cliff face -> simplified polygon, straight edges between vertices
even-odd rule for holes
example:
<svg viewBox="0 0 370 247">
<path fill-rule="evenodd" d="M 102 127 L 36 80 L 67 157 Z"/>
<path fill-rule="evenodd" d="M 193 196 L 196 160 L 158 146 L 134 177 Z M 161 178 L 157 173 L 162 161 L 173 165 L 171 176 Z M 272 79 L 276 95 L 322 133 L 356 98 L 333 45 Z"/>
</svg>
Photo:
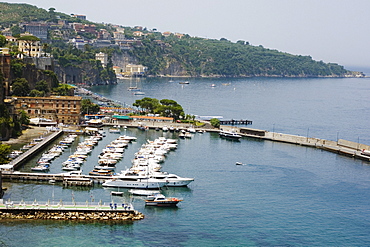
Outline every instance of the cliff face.
<svg viewBox="0 0 370 247">
<path fill-rule="evenodd" d="M 84 62 L 84 63 L 78 66 L 68 66 L 66 67 L 60 66 L 57 62 L 54 70 L 58 77 L 59 82 L 62 83 L 81 84 L 79 83 L 86 84 L 99 84 L 101 83 L 100 74 L 99 70 L 90 65 L 88 62 Z"/>
<path fill-rule="evenodd" d="M 89 85 L 94 85 L 113 84 L 117 82 L 115 78 L 109 81 L 104 80 L 102 77 L 102 73 L 103 69 L 101 67 L 97 67 L 96 64 L 90 61 L 84 61 L 78 65 L 66 66 L 67 67 L 62 66 L 55 61 L 55 68 L 54 70 L 58 77 L 60 83 L 82 84 Z"/>
<path fill-rule="evenodd" d="M 189 76 L 189 74 L 186 70 L 181 63 L 173 59 L 170 59 L 165 62 L 167 62 L 165 68 L 159 72 L 161 75 L 165 75 L 182 76 Z"/>
<path fill-rule="evenodd" d="M 24 68 L 23 67 L 22 77 L 26 79 L 28 81 L 30 88 L 30 89 L 34 89 L 36 85 L 37 82 L 44 80 L 46 81 L 50 89 L 56 83 L 54 78 L 49 73 L 45 73 L 45 70 L 41 70 L 35 67 L 37 66 L 30 64 L 26 64 Z"/>
<path fill-rule="evenodd" d="M 129 64 L 138 64 L 138 60 L 136 57 L 130 56 L 127 52 L 123 52 L 122 54 L 113 53 L 112 58 L 112 63 L 116 66 L 123 68 L 124 68 Z"/>
</svg>

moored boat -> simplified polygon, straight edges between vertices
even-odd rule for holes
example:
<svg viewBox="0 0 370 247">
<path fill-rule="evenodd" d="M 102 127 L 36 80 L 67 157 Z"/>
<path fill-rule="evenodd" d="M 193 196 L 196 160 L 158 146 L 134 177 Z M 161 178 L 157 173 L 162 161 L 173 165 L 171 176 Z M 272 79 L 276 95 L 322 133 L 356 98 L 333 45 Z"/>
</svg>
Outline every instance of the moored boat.
<svg viewBox="0 0 370 247">
<path fill-rule="evenodd" d="M 112 176 L 113 174 L 114 173 L 110 170 L 96 169 L 92 170 L 90 173 L 89 171 L 89 175 L 96 176 Z"/>
<path fill-rule="evenodd" d="M 242 136 L 236 133 L 237 132 L 229 131 L 220 131 L 219 134 L 220 137 L 229 139 L 238 140 L 242 137 Z"/>
<path fill-rule="evenodd" d="M 120 129 L 116 128 L 110 128 L 109 131 L 111 133 L 120 133 Z"/>
<path fill-rule="evenodd" d="M 166 172 L 153 172 L 149 175 L 151 178 L 160 179 L 158 180 L 162 179 L 162 180 L 167 182 L 166 186 L 171 187 L 184 187 L 191 183 L 193 180 L 194 182 L 194 178 L 191 178 L 181 177 L 175 174 L 170 174 Z"/>
<path fill-rule="evenodd" d="M 155 206 L 168 207 L 172 207 L 177 206 L 177 204 L 183 200 L 178 198 L 172 197 L 167 198 L 162 194 L 157 194 L 153 196 L 148 196 L 147 200 L 145 200 L 145 205 L 148 206 Z"/>
<path fill-rule="evenodd" d="M 111 195 L 116 196 L 123 196 L 124 192 L 118 191 L 111 191 Z"/>
<path fill-rule="evenodd" d="M 166 181 L 162 180 L 155 179 L 145 175 L 141 175 L 137 173 L 127 170 L 112 179 L 106 180 L 101 186 L 108 187 L 133 188 L 142 189 L 157 189 L 162 187 L 166 185 L 167 183 Z"/>
<path fill-rule="evenodd" d="M 133 195 L 144 196 L 153 196 L 154 194 L 158 194 L 161 192 L 158 190 L 147 190 L 133 189 L 129 189 L 131 190 L 127 191 Z"/>
</svg>

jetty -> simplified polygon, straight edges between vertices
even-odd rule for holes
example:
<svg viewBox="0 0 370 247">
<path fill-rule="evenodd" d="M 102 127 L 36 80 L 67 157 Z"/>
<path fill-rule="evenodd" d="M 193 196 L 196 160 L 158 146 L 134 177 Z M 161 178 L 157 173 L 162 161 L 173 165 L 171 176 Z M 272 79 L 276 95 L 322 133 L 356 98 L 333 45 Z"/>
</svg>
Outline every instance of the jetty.
<svg viewBox="0 0 370 247">
<path fill-rule="evenodd" d="M 65 186 L 92 186 L 95 184 L 102 184 L 105 180 L 113 178 L 111 176 L 102 176 L 80 175 L 70 175 L 67 173 L 58 173 L 54 174 L 48 173 L 29 173 L 16 171 L 10 172 L 3 171 L 1 175 L 4 180 L 9 180 L 34 181 L 38 182 L 57 183 L 61 183 Z"/>
<path fill-rule="evenodd" d="M 54 220 L 80 220 L 103 221 L 127 221 L 140 220 L 144 218 L 143 214 L 135 210 L 131 204 L 126 204 L 122 203 L 120 204 L 112 202 L 107 204 L 101 202 L 97 203 L 88 202 L 84 203 L 75 203 L 77 202 L 64 203 L 60 200 L 58 203 L 50 202 L 28 202 L 20 201 L 22 202 L 4 201 L 0 200 L 0 219 L 31 219 Z"/>
<path fill-rule="evenodd" d="M 232 130 L 241 135 L 245 137 L 254 138 L 271 141 L 278 142 L 282 142 L 297 145 L 311 147 L 320 149 L 336 153 L 342 155 L 344 155 L 359 159 L 370 162 L 370 156 L 364 154 L 362 150 L 370 150 L 370 146 L 363 144 L 342 139 L 338 139 L 337 141 L 332 141 L 318 138 L 314 138 L 306 136 L 302 136 L 280 133 L 272 132 L 264 130 L 243 127 L 239 128 L 228 126 L 221 126 L 220 128 L 228 130 Z"/>
<path fill-rule="evenodd" d="M 34 146 L 29 149 L 16 158 L 5 165 L 1 165 L 0 168 L 3 170 L 14 170 L 18 168 L 30 159 L 34 157 L 34 155 L 45 150 L 43 149 L 53 141 L 63 134 L 63 130 L 59 130 L 61 131 L 52 132 L 47 136 L 44 138 Z"/>
<path fill-rule="evenodd" d="M 252 121 L 250 120 L 242 120 L 244 119 L 238 120 L 233 119 L 229 120 L 220 120 L 220 124 L 223 125 L 227 125 L 225 124 L 232 125 L 248 125 L 252 124 Z"/>
</svg>

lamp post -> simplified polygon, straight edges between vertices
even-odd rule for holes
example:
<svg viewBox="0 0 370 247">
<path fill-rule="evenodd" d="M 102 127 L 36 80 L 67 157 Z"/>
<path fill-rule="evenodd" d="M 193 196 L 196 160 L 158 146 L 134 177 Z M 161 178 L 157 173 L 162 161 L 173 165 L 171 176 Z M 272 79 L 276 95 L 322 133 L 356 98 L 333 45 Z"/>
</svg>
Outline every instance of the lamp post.
<svg viewBox="0 0 370 247">
<path fill-rule="evenodd" d="M 309 127 L 307 130 L 307 137 L 306 142 L 308 142 L 309 131 Z"/>
<path fill-rule="evenodd" d="M 339 131 L 337 131 L 337 146 L 339 143 Z"/>
<path fill-rule="evenodd" d="M 271 139 L 274 139 L 275 125 L 274 123 L 273 126 L 273 132 L 272 130 L 273 134 L 273 138 Z"/>
<path fill-rule="evenodd" d="M 360 145 L 359 141 L 359 137 L 358 136 L 357 149 L 358 151 L 359 149 L 359 145 Z"/>
</svg>

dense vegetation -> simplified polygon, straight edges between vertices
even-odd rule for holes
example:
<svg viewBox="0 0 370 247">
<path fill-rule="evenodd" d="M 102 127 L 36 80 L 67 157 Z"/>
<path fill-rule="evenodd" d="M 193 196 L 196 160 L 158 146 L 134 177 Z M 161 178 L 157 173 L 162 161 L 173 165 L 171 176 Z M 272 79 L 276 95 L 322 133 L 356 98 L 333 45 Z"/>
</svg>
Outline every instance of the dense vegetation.
<svg viewBox="0 0 370 247">
<path fill-rule="evenodd" d="M 55 8 L 49 8 L 48 11 L 44 9 L 34 6 L 27 4 L 13 4 L 2 2 L 0 2 L 0 24 L 4 27 L 10 27 L 14 24 L 17 24 L 23 22 L 41 21 L 56 22 L 61 19 L 73 22 L 77 20 L 70 15 L 59 12 L 55 12 Z M 96 24 L 85 20 L 78 20 L 81 22 L 88 24 Z M 98 24 L 96 25 L 103 26 L 102 24 Z"/>
<path fill-rule="evenodd" d="M 161 116 L 166 117 L 171 117 L 177 120 L 184 117 L 184 112 L 182 106 L 177 103 L 176 101 L 168 99 L 164 99 L 160 100 L 153 98 L 145 97 L 145 98 L 138 100 L 137 99 L 133 105 L 133 106 L 141 108 L 145 113 L 158 114 Z"/>
<path fill-rule="evenodd" d="M 248 42 L 240 40 L 235 43 L 231 42 L 224 38 L 219 40 L 198 38 L 187 35 L 177 36 L 173 34 L 166 37 L 159 32 L 143 29 L 144 36 L 138 37 L 133 36 L 134 28 L 125 27 L 125 35 L 127 39 L 138 39 L 140 43 L 133 45 L 127 54 L 121 52 L 118 47 L 106 49 L 110 56 L 114 53 L 129 55 L 148 68 L 147 75 L 216 76 L 232 77 L 267 76 L 308 77 L 345 76 L 352 73 L 337 64 L 315 61 L 309 56 L 299 56 L 264 48 L 263 46 L 252 46 Z M 42 21 L 55 22 L 59 19 L 76 23 L 76 17 L 58 12 L 53 8 L 46 10 L 25 4 L 16 4 L 0 3 L 0 26 L 5 27 L 11 27 L 13 34 L 20 31 L 17 24 L 23 21 Z M 53 42 L 44 47 L 45 51 L 52 54 L 62 66 L 84 67 L 89 62 L 94 70 L 98 70 L 102 81 L 114 81 L 114 73 L 110 67 L 104 68 L 93 62 L 95 53 L 103 50 L 86 46 L 84 52 L 71 48 L 59 38 L 48 35 Z M 94 24 L 98 30 L 102 28 L 111 33 L 116 30 L 113 26 L 94 23 L 79 19 L 78 22 L 88 24 Z M 71 32 L 69 39 L 81 35 L 88 39 L 97 38 L 85 36 L 90 33 L 79 33 Z M 86 81 L 92 76 L 87 74 Z"/>
<path fill-rule="evenodd" d="M 100 110 L 100 109 L 99 105 L 94 103 L 89 99 L 82 99 L 81 102 L 81 114 L 95 114 L 99 112 Z"/>
<path fill-rule="evenodd" d="M 224 39 L 218 40 L 214 40 L 198 38 L 193 38 L 186 35 L 179 39 L 172 36 L 168 37 L 158 36 L 153 35 L 143 40 L 143 45 L 135 48 L 132 52 L 144 65 L 149 67 L 150 74 L 157 74 L 161 71 L 165 70 L 169 63 L 176 63 L 182 67 L 184 71 L 184 75 L 195 76 L 225 76 L 229 77 L 236 76 L 300 76 L 304 77 L 329 76 L 343 76 L 349 72 L 339 65 L 335 64 L 314 61 L 310 56 L 297 56 L 277 51 L 264 48 L 261 46 L 251 46 L 248 42 L 240 41 L 233 43 Z M 169 45 L 163 47 L 157 44 L 156 39 L 161 39 Z"/>
</svg>

